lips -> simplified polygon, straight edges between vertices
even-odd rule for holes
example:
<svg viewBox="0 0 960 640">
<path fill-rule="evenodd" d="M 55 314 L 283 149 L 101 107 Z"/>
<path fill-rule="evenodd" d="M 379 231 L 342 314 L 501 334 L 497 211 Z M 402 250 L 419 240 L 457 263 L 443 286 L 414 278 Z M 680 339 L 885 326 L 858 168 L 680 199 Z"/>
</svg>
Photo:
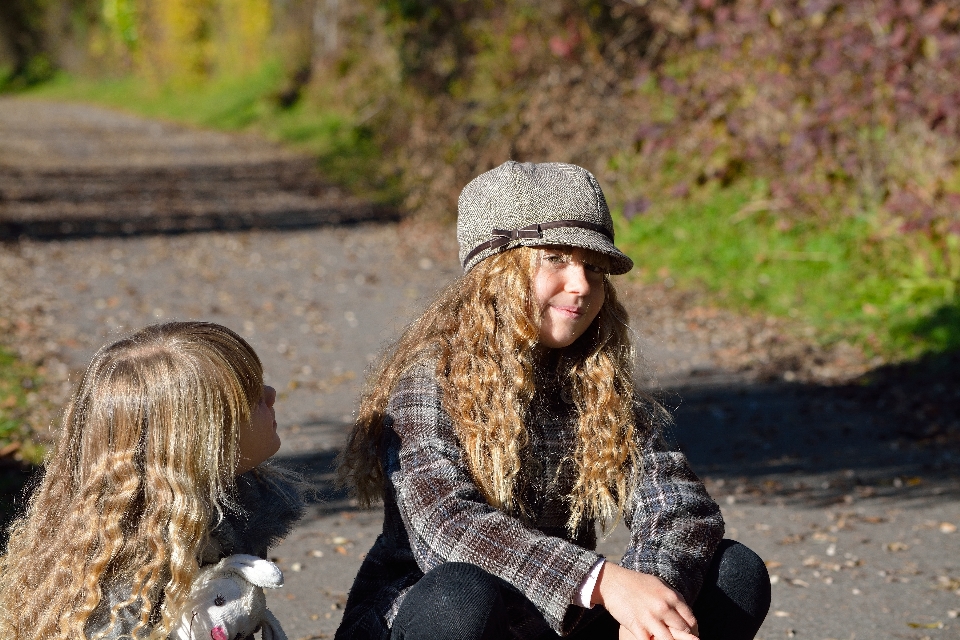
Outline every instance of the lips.
<svg viewBox="0 0 960 640">
<path fill-rule="evenodd" d="M 557 306 L 555 305 L 551 307 L 561 315 L 570 318 L 579 318 L 584 314 L 584 310 L 580 307 L 574 306 Z"/>
</svg>

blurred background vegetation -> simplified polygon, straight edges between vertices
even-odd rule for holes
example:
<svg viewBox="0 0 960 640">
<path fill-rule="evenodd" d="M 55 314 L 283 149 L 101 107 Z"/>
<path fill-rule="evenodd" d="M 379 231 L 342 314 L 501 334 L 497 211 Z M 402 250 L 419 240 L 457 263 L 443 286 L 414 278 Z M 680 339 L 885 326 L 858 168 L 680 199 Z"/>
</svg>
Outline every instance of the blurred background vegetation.
<svg viewBox="0 0 960 640">
<path fill-rule="evenodd" d="M 635 257 L 640 278 L 700 290 L 725 307 L 796 318 L 825 342 L 847 340 L 888 361 L 960 347 L 960 8 L 953 2 L 926 0 L 205 0 L 6 0 L 0 4 L 0 86 L 4 91 L 98 102 L 153 116 L 230 130 L 251 129 L 309 150 L 330 178 L 421 217 L 452 221 L 459 190 L 471 177 L 508 159 L 570 161 L 596 172 L 616 213 L 619 242 Z"/>
</svg>

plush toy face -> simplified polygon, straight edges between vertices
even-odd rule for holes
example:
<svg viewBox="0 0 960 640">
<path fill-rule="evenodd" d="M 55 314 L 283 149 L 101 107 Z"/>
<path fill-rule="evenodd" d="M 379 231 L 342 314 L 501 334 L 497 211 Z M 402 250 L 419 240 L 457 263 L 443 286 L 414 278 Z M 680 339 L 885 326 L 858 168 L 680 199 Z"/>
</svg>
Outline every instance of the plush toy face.
<svg viewBox="0 0 960 640">
<path fill-rule="evenodd" d="M 201 596 L 196 598 L 191 598 L 194 602 L 191 619 L 191 636 L 199 640 L 207 638 L 214 640 L 244 640 L 252 635 L 259 627 L 260 620 L 251 618 L 251 609 L 263 609 L 263 603 L 256 607 L 254 590 L 250 584 L 241 585 L 235 577 L 230 575 L 211 580 L 205 584 L 201 592 L 192 595 Z"/>
<path fill-rule="evenodd" d="M 267 609 L 263 588 L 277 588 L 283 584 L 282 574 L 276 565 L 268 561 L 252 556 L 238 554 L 224 559 L 219 564 L 202 568 L 194 582 L 186 602 L 180 625 L 172 636 L 178 640 L 243 640 L 252 639 L 255 632 L 263 628 L 263 640 L 287 640 L 278 621 Z"/>
</svg>

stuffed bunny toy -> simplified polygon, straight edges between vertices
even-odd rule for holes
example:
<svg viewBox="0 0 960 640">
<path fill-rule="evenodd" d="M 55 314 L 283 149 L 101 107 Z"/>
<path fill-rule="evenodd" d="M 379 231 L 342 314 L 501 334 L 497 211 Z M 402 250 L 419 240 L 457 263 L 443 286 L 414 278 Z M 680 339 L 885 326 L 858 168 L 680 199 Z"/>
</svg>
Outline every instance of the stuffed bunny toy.
<svg viewBox="0 0 960 640">
<path fill-rule="evenodd" d="M 273 563 L 252 555 L 238 554 L 226 557 L 216 564 L 202 567 L 194 581 L 179 624 L 171 635 L 174 640 L 243 640 L 252 639 L 255 632 L 262 629 L 262 640 L 288 640 L 275 616 L 267 609 L 263 588 L 277 588 L 283 585 L 283 577 L 279 568 Z"/>
</svg>

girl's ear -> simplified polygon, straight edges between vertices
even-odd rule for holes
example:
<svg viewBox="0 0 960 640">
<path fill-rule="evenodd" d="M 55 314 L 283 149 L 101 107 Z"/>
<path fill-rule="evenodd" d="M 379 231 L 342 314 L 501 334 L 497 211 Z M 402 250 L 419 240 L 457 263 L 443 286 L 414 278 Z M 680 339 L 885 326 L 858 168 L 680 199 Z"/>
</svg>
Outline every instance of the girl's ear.
<svg viewBox="0 0 960 640">
<path fill-rule="evenodd" d="M 284 581 L 282 573 L 277 565 L 272 562 L 248 554 L 237 554 L 224 558 L 220 563 L 220 567 L 223 572 L 231 572 L 237 574 L 253 585 L 264 588 L 277 588 L 282 586 Z"/>
</svg>

